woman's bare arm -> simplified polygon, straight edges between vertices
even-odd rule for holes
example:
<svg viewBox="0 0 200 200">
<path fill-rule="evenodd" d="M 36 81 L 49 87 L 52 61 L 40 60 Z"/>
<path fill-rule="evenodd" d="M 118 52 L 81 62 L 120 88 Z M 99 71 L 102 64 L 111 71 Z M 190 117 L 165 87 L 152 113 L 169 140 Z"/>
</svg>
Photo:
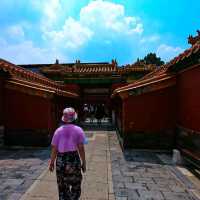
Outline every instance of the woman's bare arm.
<svg viewBox="0 0 200 200">
<path fill-rule="evenodd" d="M 85 149 L 83 144 L 79 144 L 78 147 L 79 154 L 81 158 L 82 164 L 82 171 L 85 172 L 86 170 L 86 166 L 85 153 Z"/>
<path fill-rule="evenodd" d="M 49 169 L 52 173 L 54 170 L 54 166 L 55 160 L 57 156 L 57 148 L 56 147 L 52 145 L 51 154 L 51 159 L 49 165 Z"/>
</svg>

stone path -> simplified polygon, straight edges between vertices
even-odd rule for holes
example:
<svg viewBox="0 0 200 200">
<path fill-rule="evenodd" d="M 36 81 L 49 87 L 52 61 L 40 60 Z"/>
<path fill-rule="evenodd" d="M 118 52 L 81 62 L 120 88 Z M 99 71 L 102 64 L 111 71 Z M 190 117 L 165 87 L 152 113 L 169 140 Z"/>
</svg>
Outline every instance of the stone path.
<svg viewBox="0 0 200 200">
<path fill-rule="evenodd" d="M 192 184 L 177 168 L 178 167 L 172 165 L 171 161 L 171 157 L 165 153 L 158 153 L 147 151 L 126 150 L 123 154 L 119 146 L 118 141 L 116 136 L 112 134 L 109 134 L 109 145 L 111 154 L 112 170 L 112 174 L 114 189 L 114 193 L 117 200 L 195 200 L 200 199 L 200 194 L 198 199 L 194 194 L 198 194 L 200 188 Z"/>
<path fill-rule="evenodd" d="M 130 150 L 122 153 L 115 132 L 109 131 L 95 131 L 86 133 L 89 138 L 89 143 L 86 147 L 87 172 L 84 176 L 84 180 L 82 186 L 82 193 L 81 200 L 159 200 L 197 200 L 199 193 L 197 186 L 199 182 L 195 185 L 187 179 L 187 170 L 182 167 L 182 171 L 171 164 L 171 159 L 169 155 L 162 153 L 156 153 L 145 151 L 136 151 Z M 33 151 L 26 151 L 16 152 L 16 154 L 6 154 L 9 155 L 14 155 L 8 159 L 2 158 L 0 152 L 0 183 L 4 183 L 0 185 L 0 200 L 8 200 L 6 199 L 21 200 L 58 200 L 58 196 L 55 173 L 50 173 L 47 169 L 47 158 L 49 155 L 49 150 Z M 24 156 L 19 159 L 18 156 L 24 153 L 29 155 Z M 28 180 L 28 184 L 24 186 L 25 180 Z M 3 168 L 6 173 L 1 173 Z M 16 174 L 20 174 L 20 176 L 16 178 Z M 10 184 L 10 188 L 6 189 Z"/>
<path fill-rule="evenodd" d="M 47 149 L 28 149 L 24 150 L 14 149 L 6 150 L 0 149 L 0 200 L 10 199 L 11 200 L 18 200 L 26 191 L 33 183 L 42 172 L 46 169 L 47 165 L 47 161 L 49 157 L 49 150 Z"/>
<path fill-rule="evenodd" d="M 114 200 L 114 197 L 112 187 L 112 180 L 111 167 L 110 154 L 108 142 L 108 135 L 103 132 L 87 132 L 87 136 L 89 137 L 89 143 L 86 147 L 87 174 L 84 174 L 82 189 L 83 187 L 81 199 L 84 200 Z M 51 174 L 46 170 L 37 180 L 33 186 L 25 193 L 21 200 L 48 200 L 46 199 L 56 200 L 58 199 L 57 188 L 56 182 L 55 173 Z"/>
</svg>

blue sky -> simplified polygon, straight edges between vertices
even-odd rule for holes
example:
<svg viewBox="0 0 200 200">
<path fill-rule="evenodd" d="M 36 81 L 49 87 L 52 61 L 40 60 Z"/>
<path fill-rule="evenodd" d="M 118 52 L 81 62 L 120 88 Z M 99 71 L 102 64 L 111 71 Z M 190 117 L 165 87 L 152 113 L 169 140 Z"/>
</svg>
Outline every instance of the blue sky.
<svg viewBox="0 0 200 200">
<path fill-rule="evenodd" d="M 62 62 L 74 62 L 77 58 L 83 62 L 109 62 L 114 58 L 121 65 L 135 62 L 137 58 L 143 58 L 148 52 L 154 52 L 165 61 L 168 61 L 189 47 L 187 43 L 187 38 L 190 34 L 195 35 L 197 29 L 200 29 L 200 0 L 194 0 L 190 1 L 188 0 L 1 0 L 0 9 L 0 24 L 1 28 L 0 37 L 0 57 L 17 64 L 50 63 L 54 63 L 57 58 Z"/>
</svg>

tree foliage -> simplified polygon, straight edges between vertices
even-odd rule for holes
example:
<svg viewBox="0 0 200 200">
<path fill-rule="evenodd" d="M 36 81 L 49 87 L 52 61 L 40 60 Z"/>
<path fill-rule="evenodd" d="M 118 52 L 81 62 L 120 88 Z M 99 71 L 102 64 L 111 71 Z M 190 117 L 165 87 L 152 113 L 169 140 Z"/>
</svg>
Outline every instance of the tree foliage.
<svg viewBox="0 0 200 200">
<path fill-rule="evenodd" d="M 143 59 L 139 59 L 138 57 L 137 62 L 142 62 L 146 64 L 155 64 L 156 66 L 160 66 L 164 64 L 164 60 L 163 62 L 160 57 L 157 57 L 156 53 L 148 53 Z"/>
</svg>

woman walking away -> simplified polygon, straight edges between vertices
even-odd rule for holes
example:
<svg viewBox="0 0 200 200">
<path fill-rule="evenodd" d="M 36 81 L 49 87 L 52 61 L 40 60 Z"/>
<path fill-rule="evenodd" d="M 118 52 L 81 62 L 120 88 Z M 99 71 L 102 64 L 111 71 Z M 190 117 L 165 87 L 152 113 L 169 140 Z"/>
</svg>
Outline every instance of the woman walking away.
<svg viewBox="0 0 200 200">
<path fill-rule="evenodd" d="M 82 177 L 81 168 L 84 174 L 86 170 L 86 166 L 85 155 L 84 145 L 85 135 L 83 131 L 80 127 L 73 124 L 73 123 L 77 118 L 77 114 L 73 108 L 65 108 L 63 111 L 62 122 L 63 120 L 64 124 L 56 130 L 52 139 L 52 147 L 51 158 L 49 166 L 49 169 L 52 173 L 54 170 L 54 163 L 56 159 L 56 172 L 57 180 L 59 195 L 59 200 L 79 200 L 81 193 L 81 187 Z"/>
</svg>

